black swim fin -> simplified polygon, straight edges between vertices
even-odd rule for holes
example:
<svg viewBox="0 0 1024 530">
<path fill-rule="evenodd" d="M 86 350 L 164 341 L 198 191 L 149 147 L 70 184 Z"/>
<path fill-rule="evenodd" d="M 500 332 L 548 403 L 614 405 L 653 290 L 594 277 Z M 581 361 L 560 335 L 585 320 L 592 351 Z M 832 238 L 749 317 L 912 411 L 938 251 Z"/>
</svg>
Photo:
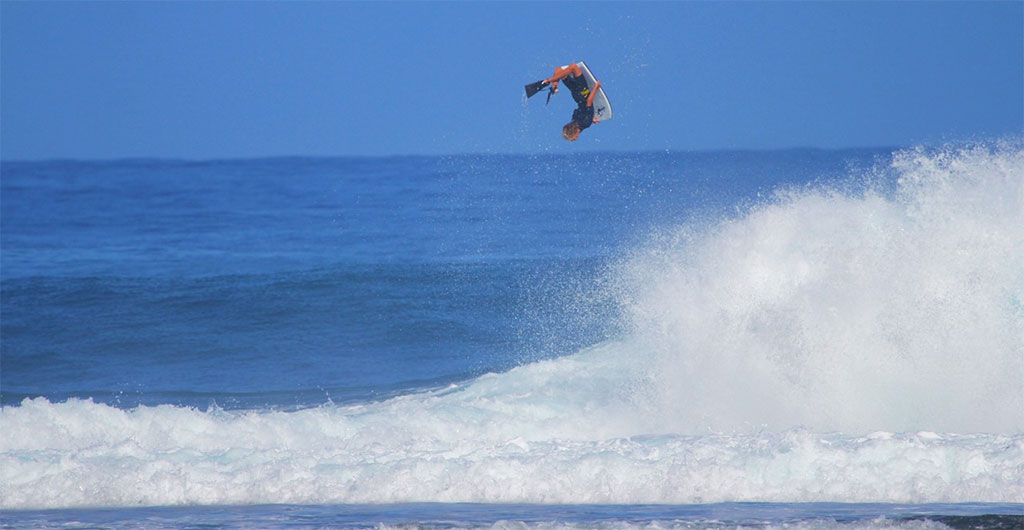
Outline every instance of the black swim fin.
<svg viewBox="0 0 1024 530">
<path fill-rule="evenodd" d="M 550 84 L 545 81 L 538 81 L 538 82 L 526 85 L 525 87 L 527 98 L 531 97 L 540 91 L 544 88 Z"/>
</svg>

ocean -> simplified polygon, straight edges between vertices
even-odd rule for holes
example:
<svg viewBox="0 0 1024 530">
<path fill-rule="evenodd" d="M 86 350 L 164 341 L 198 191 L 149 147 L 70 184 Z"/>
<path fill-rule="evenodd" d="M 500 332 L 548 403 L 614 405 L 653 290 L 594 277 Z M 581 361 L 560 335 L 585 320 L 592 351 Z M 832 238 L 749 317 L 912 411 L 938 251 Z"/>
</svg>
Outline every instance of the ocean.
<svg viewBox="0 0 1024 530">
<path fill-rule="evenodd" d="M 7 528 L 639 528 L 836 530 L 1024 529 L 1024 146 L 1013 140 L 937 147 L 875 149 L 191 160 L 3 161 L 0 176 L 0 526 Z"/>
</svg>

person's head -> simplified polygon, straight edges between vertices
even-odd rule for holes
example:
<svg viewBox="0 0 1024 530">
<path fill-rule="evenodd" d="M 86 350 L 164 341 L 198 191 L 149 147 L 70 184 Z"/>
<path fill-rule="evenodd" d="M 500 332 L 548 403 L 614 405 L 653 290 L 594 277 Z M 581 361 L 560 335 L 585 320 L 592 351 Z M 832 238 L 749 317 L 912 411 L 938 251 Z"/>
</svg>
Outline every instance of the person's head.
<svg viewBox="0 0 1024 530">
<path fill-rule="evenodd" d="M 566 140 L 571 141 L 577 140 L 580 134 L 581 130 L 578 123 L 574 120 L 566 124 L 563 128 L 563 136 Z"/>
</svg>

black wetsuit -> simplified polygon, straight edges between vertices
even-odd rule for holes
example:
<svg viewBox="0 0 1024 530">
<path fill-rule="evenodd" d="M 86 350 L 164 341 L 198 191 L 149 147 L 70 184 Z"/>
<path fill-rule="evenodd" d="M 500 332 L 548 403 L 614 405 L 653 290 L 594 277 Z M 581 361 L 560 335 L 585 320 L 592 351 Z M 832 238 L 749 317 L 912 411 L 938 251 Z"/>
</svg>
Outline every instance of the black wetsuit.
<svg viewBox="0 0 1024 530">
<path fill-rule="evenodd" d="M 569 88 L 572 95 L 578 106 L 573 112 L 572 120 L 577 123 L 581 131 L 587 128 L 593 124 L 594 116 L 594 108 L 586 104 L 590 94 L 590 90 L 584 77 L 571 75 L 563 78 L 562 82 L 565 87 Z"/>
</svg>

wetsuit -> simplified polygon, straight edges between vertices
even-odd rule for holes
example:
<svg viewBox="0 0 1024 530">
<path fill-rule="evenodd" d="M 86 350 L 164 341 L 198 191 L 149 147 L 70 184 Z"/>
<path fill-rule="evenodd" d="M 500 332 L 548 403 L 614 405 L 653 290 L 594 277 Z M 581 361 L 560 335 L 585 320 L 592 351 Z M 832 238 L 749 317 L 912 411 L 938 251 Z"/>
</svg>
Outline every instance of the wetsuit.
<svg viewBox="0 0 1024 530">
<path fill-rule="evenodd" d="M 578 106 L 573 112 L 572 118 L 578 125 L 581 131 L 587 128 L 593 124 L 594 116 L 594 107 L 587 104 L 590 91 L 585 78 L 582 76 L 575 76 L 569 75 L 561 80 L 563 86 L 570 89 L 572 95 Z"/>
</svg>

